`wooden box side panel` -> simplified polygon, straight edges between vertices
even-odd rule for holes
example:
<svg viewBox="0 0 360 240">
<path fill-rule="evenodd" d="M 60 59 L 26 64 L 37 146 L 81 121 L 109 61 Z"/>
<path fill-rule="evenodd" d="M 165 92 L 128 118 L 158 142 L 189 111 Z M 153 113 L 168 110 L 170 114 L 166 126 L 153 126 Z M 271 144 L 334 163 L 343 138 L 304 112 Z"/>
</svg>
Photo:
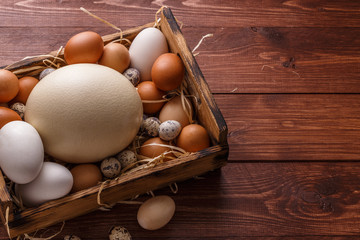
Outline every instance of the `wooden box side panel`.
<svg viewBox="0 0 360 240">
<path fill-rule="evenodd" d="M 209 132 L 211 136 L 216 143 L 222 145 L 227 145 L 227 125 L 222 115 L 213 98 L 208 85 L 205 80 L 203 75 L 192 53 L 189 49 L 182 33 L 170 9 L 165 7 L 162 12 L 160 28 L 166 37 L 170 46 L 171 51 L 179 55 L 183 60 L 186 70 L 190 93 L 195 96 L 197 100 L 194 103 L 197 109 L 197 116 L 201 123 Z"/>
</svg>

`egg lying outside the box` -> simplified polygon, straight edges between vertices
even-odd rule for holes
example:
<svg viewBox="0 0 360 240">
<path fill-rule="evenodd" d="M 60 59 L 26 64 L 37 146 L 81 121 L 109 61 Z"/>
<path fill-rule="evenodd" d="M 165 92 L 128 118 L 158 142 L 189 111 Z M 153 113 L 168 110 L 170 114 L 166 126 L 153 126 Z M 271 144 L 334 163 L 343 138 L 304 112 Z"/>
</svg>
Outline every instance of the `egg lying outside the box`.
<svg viewBox="0 0 360 240">
<path fill-rule="evenodd" d="M 38 175 L 43 165 L 44 155 L 44 150 L 41 138 L 35 128 L 23 121 L 12 121 L 3 126 L 0 131 L 0 165 L 2 170 L 9 179 L 16 183 L 24 184 L 33 181 Z"/>
<path fill-rule="evenodd" d="M 167 43 L 166 38 L 163 34 L 159 29 L 153 27 L 149 27 L 141 31 L 135 38 L 130 46 L 129 51 L 131 62 L 130 66 L 139 70 L 142 81 L 147 81 L 151 80 L 151 69 L 153 64 L 158 57 L 162 54 L 168 52 L 168 47 Z"/>
<path fill-rule="evenodd" d="M 38 176 L 32 182 L 25 184 L 15 184 L 15 190 L 16 194 L 21 198 L 25 206 L 30 207 L 37 206 L 48 201 L 57 199 L 62 197 L 66 195 L 71 191 L 73 184 L 73 178 L 71 172 L 65 167 L 57 163 L 51 162 L 44 162 L 40 172 Z"/>
<path fill-rule="evenodd" d="M 35 127 L 43 140 L 45 152 L 57 159 L 71 163 L 87 163 L 100 161 L 106 157 L 114 155 L 124 149 L 132 142 L 140 127 L 143 116 L 142 102 L 135 88 L 126 77 L 117 71 L 108 67 L 96 64 L 71 64 L 58 69 L 45 77 L 35 86 L 28 99 L 26 106 L 25 120 Z"/>
<path fill-rule="evenodd" d="M 144 202 L 140 207 L 137 214 L 137 218 L 139 225 L 143 228 L 147 230 L 156 230 L 161 228 L 165 226 L 172 218 L 175 212 L 175 204 L 174 200 L 170 197 L 165 195 L 156 196 Z"/>
</svg>

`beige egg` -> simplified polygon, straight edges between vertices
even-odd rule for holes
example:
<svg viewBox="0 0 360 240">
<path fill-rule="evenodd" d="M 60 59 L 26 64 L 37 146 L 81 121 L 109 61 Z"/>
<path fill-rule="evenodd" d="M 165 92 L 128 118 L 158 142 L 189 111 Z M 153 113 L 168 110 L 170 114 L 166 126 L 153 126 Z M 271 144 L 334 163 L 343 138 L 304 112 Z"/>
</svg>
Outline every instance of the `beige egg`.
<svg viewBox="0 0 360 240">
<path fill-rule="evenodd" d="M 157 196 L 150 199 L 144 202 L 140 207 L 137 214 L 137 218 L 139 225 L 143 228 L 147 230 L 156 230 L 161 228 L 165 226 L 172 218 L 175 212 L 175 203 L 172 198 L 168 196 L 163 195 L 161 196 Z"/>
<path fill-rule="evenodd" d="M 105 45 L 103 53 L 98 63 L 102 65 L 107 66 L 122 73 L 129 67 L 130 63 L 130 57 L 128 49 L 123 45 L 119 43 L 113 43 L 115 42 Z"/>
<path fill-rule="evenodd" d="M 185 111 L 184 110 L 180 96 L 177 96 L 165 104 L 161 110 L 159 115 L 159 119 L 162 123 L 168 120 L 173 120 L 178 121 L 181 125 L 182 128 L 189 124 L 190 124 L 189 119 Z M 190 101 L 186 100 L 189 104 L 189 106 L 191 106 Z M 192 112 L 192 109 L 190 109 L 190 112 Z"/>
<path fill-rule="evenodd" d="M 55 158 L 66 162 L 77 163 L 87 163 L 96 162 L 113 155 L 124 149 L 131 143 L 138 132 L 143 118 L 142 102 L 134 86 L 120 73 L 108 67 L 96 64 L 73 64 L 59 68 L 41 80 L 32 91 L 26 104 L 26 111 L 25 118 L 39 133 L 44 144 L 45 151 Z"/>
</svg>

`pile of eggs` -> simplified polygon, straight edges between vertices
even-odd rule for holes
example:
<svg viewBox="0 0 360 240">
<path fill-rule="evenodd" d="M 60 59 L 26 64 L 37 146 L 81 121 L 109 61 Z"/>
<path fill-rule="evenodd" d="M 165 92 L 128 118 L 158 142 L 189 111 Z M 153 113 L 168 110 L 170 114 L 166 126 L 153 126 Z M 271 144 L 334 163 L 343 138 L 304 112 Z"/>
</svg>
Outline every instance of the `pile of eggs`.
<svg viewBox="0 0 360 240">
<path fill-rule="evenodd" d="M 32 76 L 26 76 L 19 79 L 13 72 L 4 69 L 0 69 L 0 167 L 9 180 L 15 183 L 15 193 L 22 201 L 25 206 L 32 207 L 96 185 L 105 179 L 112 179 L 120 176 L 122 170 L 136 166 L 139 157 L 144 158 L 154 158 L 167 151 L 171 151 L 171 146 L 176 146 L 187 152 L 194 152 L 210 147 L 210 138 L 205 128 L 189 119 L 188 115 L 184 109 L 183 102 L 188 100 L 178 96 L 166 99 L 169 94 L 179 89 L 184 78 L 185 68 L 181 58 L 176 54 L 169 52 L 166 38 L 158 28 L 146 28 L 139 33 L 130 45 L 129 49 L 120 43 L 112 42 L 105 45 L 101 37 L 97 33 L 88 31 L 80 33 L 69 39 L 64 50 L 64 58 L 68 65 L 87 63 L 106 66 L 119 72 L 131 82 L 143 103 L 143 119 L 137 136 L 141 136 L 143 140 L 139 149 L 128 148 L 120 149 L 118 153 L 107 157 L 97 162 L 73 163 L 65 162 L 50 156 L 43 144 L 42 137 L 34 126 L 26 121 L 26 103 L 31 92 L 42 79 L 56 71 L 56 69 L 48 68 L 41 72 L 38 79 Z M 190 101 L 187 105 L 191 108 Z"/>
</svg>

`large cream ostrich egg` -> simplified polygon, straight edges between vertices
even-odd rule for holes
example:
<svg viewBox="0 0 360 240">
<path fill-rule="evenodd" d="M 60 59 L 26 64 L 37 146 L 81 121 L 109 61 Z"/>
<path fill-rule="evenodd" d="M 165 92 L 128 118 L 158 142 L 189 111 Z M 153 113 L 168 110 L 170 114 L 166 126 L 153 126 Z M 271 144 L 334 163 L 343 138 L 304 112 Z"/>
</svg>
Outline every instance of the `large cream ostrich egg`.
<svg viewBox="0 0 360 240">
<path fill-rule="evenodd" d="M 142 120 L 143 109 L 141 100 L 134 86 L 120 73 L 110 68 L 95 64 L 73 64 L 58 69 L 48 75 L 39 82 L 32 91 L 26 103 L 25 121 L 33 125 L 40 135 L 44 145 L 45 152 L 57 159 L 72 163 L 86 163 L 99 161 L 109 156 L 116 154 L 125 148 L 132 142 L 138 131 Z"/>
</svg>

